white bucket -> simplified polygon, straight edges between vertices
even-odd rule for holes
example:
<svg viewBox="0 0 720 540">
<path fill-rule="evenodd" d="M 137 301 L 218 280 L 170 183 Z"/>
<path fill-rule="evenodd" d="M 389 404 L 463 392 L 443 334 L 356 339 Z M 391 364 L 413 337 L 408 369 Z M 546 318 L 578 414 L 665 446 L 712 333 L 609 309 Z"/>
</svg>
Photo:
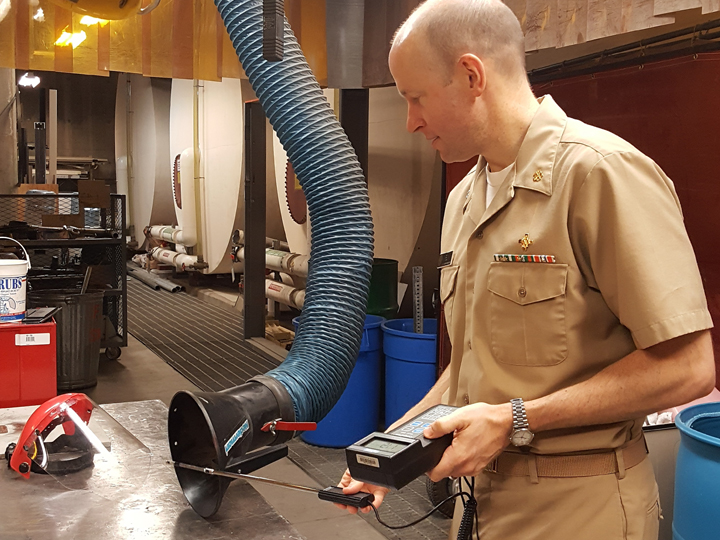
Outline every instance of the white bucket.
<svg viewBox="0 0 720 540">
<path fill-rule="evenodd" d="M 26 278 L 28 270 L 31 268 L 29 257 L 24 247 L 14 239 L 0 236 L 0 240 L 9 240 L 18 244 L 22 249 L 25 255 L 25 260 L 16 260 L 0 259 L 0 323 L 22 322 L 25 317 L 26 307 Z"/>
</svg>

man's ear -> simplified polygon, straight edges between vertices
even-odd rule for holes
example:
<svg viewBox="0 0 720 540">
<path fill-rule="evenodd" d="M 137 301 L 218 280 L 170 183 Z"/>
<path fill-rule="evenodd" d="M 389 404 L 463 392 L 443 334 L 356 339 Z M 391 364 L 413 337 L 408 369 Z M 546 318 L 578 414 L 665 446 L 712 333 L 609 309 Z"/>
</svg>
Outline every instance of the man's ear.
<svg viewBox="0 0 720 540">
<path fill-rule="evenodd" d="M 483 93 L 486 85 L 486 71 L 484 63 L 480 58 L 473 54 L 468 53 L 461 56 L 458 61 L 457 68 L 462 79 L 465 83 L 467 89 L 471 91 L 474 95 L 478 96 Z"/>
</svg>

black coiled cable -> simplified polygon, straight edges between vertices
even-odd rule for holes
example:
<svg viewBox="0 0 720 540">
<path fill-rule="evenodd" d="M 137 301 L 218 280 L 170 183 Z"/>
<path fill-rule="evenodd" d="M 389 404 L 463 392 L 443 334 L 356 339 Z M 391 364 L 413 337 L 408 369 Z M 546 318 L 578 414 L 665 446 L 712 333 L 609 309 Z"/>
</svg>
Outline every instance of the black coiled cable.
<svg viewBox="0 0 720 540">
<path fill-rule="evenodd" d="M 476 517 L 477 502 L 474 497 L 470 497 L 468 501 L 464 503 L 464 508 L 458 531 L 457 540 L 472 540 L 473 525 Z"/>
<path fill-rule="evenodd" d="M 477 501 L 474 496 L 474 487 L 475 481 L 474 476 L 470 481 L 465 477 L 463 478 L 469 489 L 469 492 L 461 491 L 449 496 L 435 506 L 427 513 L 414 521 L 400 525 L 391 525 L 382 520 L 377 509 L 374 505 L 370 505 L 374 512 L 377 520 L 382 525 L 390 529 L 397 530 L 413 526 L 428 518 L 433 513 L 439 509 L 442 505 L 451 500 L 458 497 L 462 498 L 464 509 L 458 532 L 457 540 L 472 540 L 473 523 L 476 527 L 477 540 L 480 540 L 477 513 Z"/>
</svg>

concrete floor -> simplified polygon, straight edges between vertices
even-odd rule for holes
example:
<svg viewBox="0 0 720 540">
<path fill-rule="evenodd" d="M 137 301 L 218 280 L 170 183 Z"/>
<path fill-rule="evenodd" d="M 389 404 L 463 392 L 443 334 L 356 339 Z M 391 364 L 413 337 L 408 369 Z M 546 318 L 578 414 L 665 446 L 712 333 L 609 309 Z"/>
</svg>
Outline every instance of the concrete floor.
<svg viewBox="0 0 720 540">
<path fill-rule="evenodd" d="M 179 390 L 196 390 L 198 389 L 130 335 L 127 348 L 122 349 L 122 357 L 116 361 L 110 361 L 101 356 L 97 386 L 83 391 L 99 404 L 158 399 L 168 405 L 175 392 Z M 253 486 L 281 515 L 291 523 L 300 534 L 308 540 L 361 540 L 384 540 L 385 538 L 369 524 L 359 517 L 338 509 L 330 503 L 321 501 L 312 495 L 269 485 L 250 482 Z M 253 473 L 257 475 L 303 485 L 321 487 L 300 468 L 285 458 Z"/>
</svg>

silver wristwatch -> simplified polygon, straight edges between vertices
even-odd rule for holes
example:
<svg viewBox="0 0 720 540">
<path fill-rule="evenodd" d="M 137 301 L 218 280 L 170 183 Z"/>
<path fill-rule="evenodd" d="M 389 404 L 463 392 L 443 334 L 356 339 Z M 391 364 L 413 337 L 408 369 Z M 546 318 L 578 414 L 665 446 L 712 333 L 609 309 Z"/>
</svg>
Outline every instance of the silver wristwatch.
<svg viewBox="0 0 720 540">
<path fill-rule="evenodd" d="M 529 429 L 525 408 L 522 398 L 516 398 L 511 400 L 513 424 L 513 430 L 510 436 L 510 440 L 513 445 L 519 447 L 529 445 L 535 436 Z"/>
</svg>

